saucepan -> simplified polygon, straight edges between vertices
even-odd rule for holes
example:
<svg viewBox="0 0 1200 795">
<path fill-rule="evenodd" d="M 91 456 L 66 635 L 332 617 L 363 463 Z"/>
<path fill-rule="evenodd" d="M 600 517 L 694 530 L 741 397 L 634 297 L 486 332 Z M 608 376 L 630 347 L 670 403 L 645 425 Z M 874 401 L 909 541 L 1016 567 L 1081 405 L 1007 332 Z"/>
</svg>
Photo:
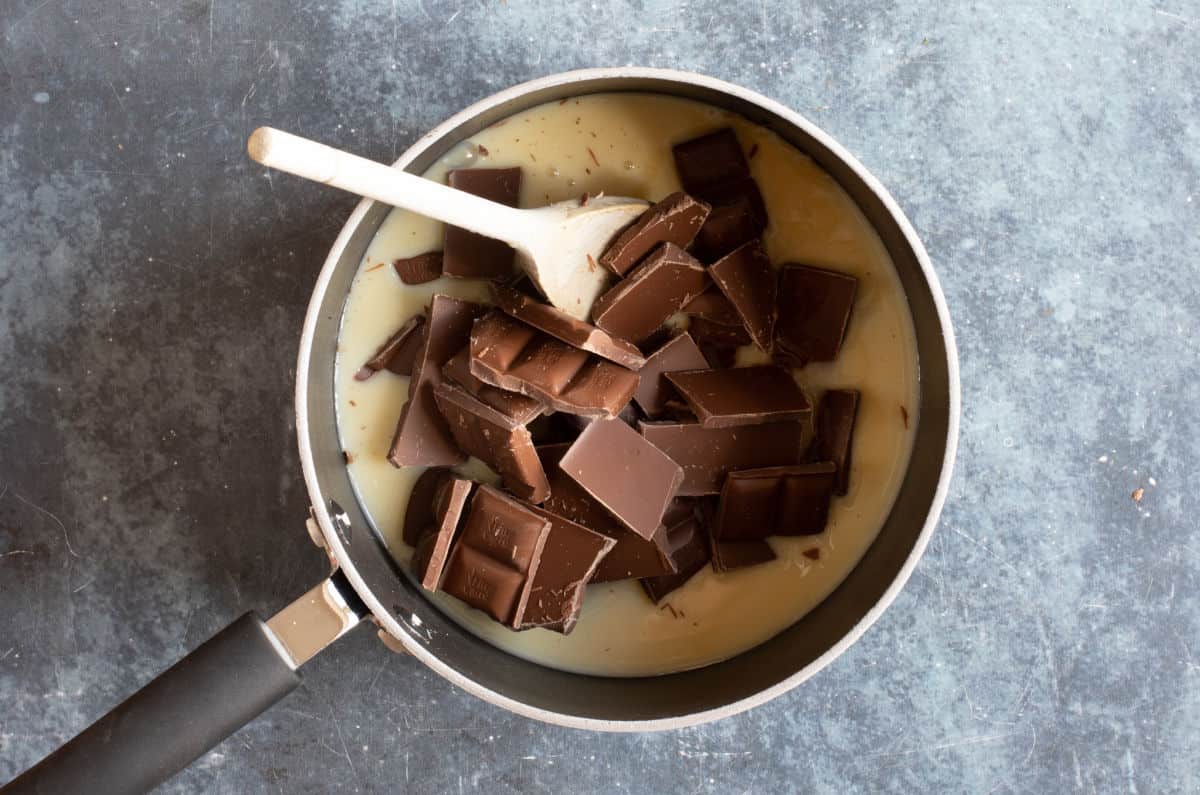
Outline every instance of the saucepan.
<svg viewBox="0 0 1200 795">
<path fill-rule="evenodd" d="M 733 111 L 769 129 L 810 156 L 851 196 L 877 231 L 897 268 L 914 321 L 919 362 L 919 409 L 913 454 L 897 499 L 877 539 L 842 584 L 815 609 L 775 638 L 720 664 L 659 677 L 607 678 L 554 670 L 503 652 L 470 634 L 434 607 L 399 569 L 359 505 L 344 462 L 335 416 L 334 369 L 341 312 L 363 254 L 390 208 L 366 199 L 355 208 L 334 244 L 316 282 L 301 335 L 296 382 L 297 433 L 303 472 L 311 500 L 310 537 L 329 554 L 331 576 L 267 622 L 248 612 L 11 784 L 13 792 L 143 791 L 166 779 L 296 687 L 303 662 L 360 623 L 374 623 L 391 646 L 403 649 L 449 681 L 484 700 L 527 717 L 559 725 L 600 731 L 643 731 L 680 728 L 733 715 L 770 700 L 805 682 L 852 645 L 895 599 L 927 546 L 945 499 L 956 447 L 960 400 L 956 350 L 947 305 L 926 252 L 907 218 L 881 184 L 854 158 L 814 124 L 780 104 L 744 88 L 693 73 L 643 68 L 573 70 L 504 90 L 460 112 L 417 141 L 395 164 L 419 175 L 455 145 L 508 116 L 546 102 L 598 92 L 644 92 L 688 98 Z"/>
</svg>

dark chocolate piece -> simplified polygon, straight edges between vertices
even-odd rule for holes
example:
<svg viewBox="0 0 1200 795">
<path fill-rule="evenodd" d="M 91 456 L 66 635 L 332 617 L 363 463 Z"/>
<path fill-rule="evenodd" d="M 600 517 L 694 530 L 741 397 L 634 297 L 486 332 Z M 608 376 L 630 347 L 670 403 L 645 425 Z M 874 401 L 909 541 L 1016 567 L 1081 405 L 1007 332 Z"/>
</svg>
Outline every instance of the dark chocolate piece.
<svg viewBox="0 0 1200 795">
<path fill-rule="evenodd" d="M 777 558 L 774 551 L 766 541 L 757 540 L 745 541 L 730 541 L 712 540 L 711 557 L 714 571 L 723 572 L 768 562 Z"/>
<path fill-rule="evenodd" d="M 557 340 L 498 311 L 493 311 L 478 321 L 470 335 L 471 355 L 470 370 L 478 379 L 497 387 L 535 397 L 558 411 L 595 416 L 615 416 L 629 401 L 638 384 L 638 376 L 634 372 Z"/>
<path fill-rule="evenodd" d="M 682 469 L 665 454 L 648 442 L 636 431 L 617 418 L 595 421 L 586 428 L 560 461 L 560 469 L 577 483 L 625 526 L 645 539 L 650 539 L 658 528 L 665 509 L 674 496 L 683 477 Z"/>
<path fill-rule="evenodd" d="M 693 516 L 685 519 L 667 532 L 668 554 L 678 573 L 663 576 L 644 578 L 640 582 L 650 599 L 657 604 L 668 594 L 682 586 L 708 563 L 711 553 L 709 542 L 697 519 Z"/>
<path fill-rule="evenodd" d="M 702 349 L 707 346 L 721 349 L 735 354 L 737 347 L 751 344 L 752 340 L 744 326 L 740 321 L 733 325 L 728 325 L 710 320 L 703 317 L 690 317 L 687 330 Z"/>
<path fill-rule="evenodd" d="M 804 427 L 802 422 L 783 422 L 709 429 L 695 423 L 663 422 L 641 422 L 638 427 L 645 438 L 683 467 L 684 478 L 677 493 L 682 496 L 695 496 L 720 493 L 726 474 L 735 470 L 797 464 L 802 460 Z"/>
<path fill-rule="evenodd" d="M 415 481 L 410 492 L 406 508 L 403 530 L 403 540 L 409 546 L 416 547 L 418 542 L 435 520 L 435 503 L 438 492 L 442 485 L 453 476 L 448 468 L 436 467 L 425 470 Z"/>
<path fill-rule="evenodd" d="M 757 365 L 741 368 L 698 370 L 667 373 L 665 377 L 688 403 L 706 429 L 806 419 L 811 411 L 810 403 L 787 369 L 772 365 Z"/>
<path fill-rule="evenodd" d="M 843 340 L 857 291 L 857 279 L 846 274 L 800 265 L 788 264 L 779 269 L 778 316 L 775 330 L 777 349 L 801 364 L 811 361 L 831 361 L 836 358 Z"/>
<path fill-rule="evenodd" d="M 385 368 L 394 373 L 406 376 L 411 375 L 415 360 L 422 343 L 422 333 L 425 323 L 425 315 L 415 315 L 407 321 L 392 335 L 384 343 L 354 376 L 356 380 L 363 381 L 368 379 L 376 372 Z"/>
<path fill-rule="evenodd" d="M 524 499 L 537 503 L 544 501 L 549 494 L 549 485 L 535 450 L 528 430 L 521 424 L 489 406 L 459 386 L 449 383 L 441 383 L 434 389 L 437 405 L 445 418 L 456 442 L 463 451 L 480 459 L 500 475 L 506 488 Z"/>
<path fill-rule="evenodd" d="M 450 555 L 464 508 L 474 486 L 471 481 L 452 476 L 442 481 L 436 495 L 433 510 L 434 522 L 418 543 L 413 560 L 415 570 L 422 587 L 434 592 L 439 589 L 445 573 L 445 567 Z"/>
<path fill-rule="evenodd" d="M 533 297 L 511 288 L 493 284 L 492 293 L 498 307 L 507 314 L 524 323 L 572 346 L 591 353 L 633 370 L 639 370 L 647 360 L 636 346 L 624 339 L 615 338 L 602 329 L 572 317 L 553 306 L 539 301 Z"/>
<path fill-rule="evenodd" d="M 532 584 L 524 613 L 517 629 L 541 627 L 568 635 L 576 624 L 582 607 L 586 585 L 592 580 L 600 564 L 617 542 L 613 539 L 595 532 L 562 516 L 531 506 L 531 510 L 550 522 L 550 528 Z"/>
<path fill-rule="evenodd" d="M 519 393 L 497 388 L 480 380 L 470 372 L 470 355 L 469 346 L 463 348 L 448 361 L 442 370 L 444 377 L 457 384 L 485 404 L 495 409 L 518 424 L 526 425 L 546 412 L 546 406 L 538 400 Z"/>
<path fill-rule="evenodd" d="M 739 247 L 709 267 L 709 276 L 733 306 L 744 326 L 757 346 L 766 352 L 771 349 L 776 310 L 776 274 L 760 243 L 756 239 Z"/>
<path fill-rule="evenodd" d="M 836 467 L 831 461 L 818 463 L 731 472 L 726 478 L 713 529 L 713 537 L 725 541 L 760 540 L 772 535 L 805 535 L 818 534 L 824 531 L 836 475 Z"/>
<path fill-rule="evenodd" d="M 720 258 L 744 243 L 761 237 L 766 227 L 765 216 L 758 214 L 756 206 L 763 201 L 753 180 L 746 180 L 738 186 L 740 192 L 734 194 L 724 203 L 714 205 L 706 222 L 699 232 L 694 247 L 699 256 L 710 262 Z"/>
<path fill-rule="evenodd" d="M 720 325 L 731 326 L 737 326 L 742 324 L 742 319 L 733 306 L 715 284 L 683 307 L 682 311 L 691 318 L 700 318 Z"/>
<path fill-rule="evenodd" d="M 393 266 L 399 278 L 404 284 L 413 285 L 426 283 L 441 277 L 443 270 L 443 254 L 439 251 L 420 254 L 412 257 L 393 260 Z"/>
<path fill-rule="evenodd" d="M 811 456 L 814 461 L 831 461 L 838 467 L 834 491 L 838 496 L 847 494 L 850 473 L 853 432 L 860 395 L 857 390 L 827 390 L 822 396 L 816 413 L 815 434 Z"/>
<path fill-rule="evenodd" d="M 438 294 L 432 298 L 422 345 L 413 366 L 413 376 L 410 381 L 408 401 L 404 404 L 387 459 L 395 466 L 452 466 L 463 462 L 465 457 L 457 446 L 433 396 L 434 386 L 442 381 L 442 366 L 469 341 L 473 322 L 486 309 L 481 305 Z"/>
<path fill-rule="evenodd" d="M 443 255 L 443 271 L 448 276 L 468 278 L 496 278 L 511 275 L 513 268 L 514 250 L 504 242 L 483 236 L 458 227 L 447 225 L 444 232 Z M 448 186 L 512 207 L 518 206 L 521 181 L 521 168 L 502 169 L 455 169 L 448 173 Z"/>
<path fill-rule="evenodd" d="M 677 144 L 673 148 L 675 164 L 681 183 L 687 192 L 695 195 L 707 188 L 724 183 L 749 177 L 749 166 L 733 128 L 724 128 L 708 134 Z"/>
<path fill-rule="evenodd" d="M 646 260 L 596 300 L 592 310 L 593 319 L 596 325 L 614 335 L 635 342 L 641 342 L 655 332 L 665 320 L 705 290 L 710 282 L 704 266 L 680 248 L 671 243 L 664 243 L 653 251 Z"/>
<path fill-rule="evenodd" d="M 623 276 L 660 243 L 669 242 L 681 248 L 687 248 L 708 216 L 709 206 L 682 192 L 671 194 L 652 206 L 636 221 L 622 232 L 600 257 L 599 263 L 619 276 Z"/>
<path fill-rule="evenodd" d="M 667 411 L 666 402 L 678 395 L 662 374 L 668 372 L 702 369 L 708 366 L 706 359 L 690 335 L 683 333 L 671 339 L 647 358 L 645 366 L 639 372 L 639 385 L 632 398 L 644 412 L 651 417 L 661 416 Z"/>
</svg>

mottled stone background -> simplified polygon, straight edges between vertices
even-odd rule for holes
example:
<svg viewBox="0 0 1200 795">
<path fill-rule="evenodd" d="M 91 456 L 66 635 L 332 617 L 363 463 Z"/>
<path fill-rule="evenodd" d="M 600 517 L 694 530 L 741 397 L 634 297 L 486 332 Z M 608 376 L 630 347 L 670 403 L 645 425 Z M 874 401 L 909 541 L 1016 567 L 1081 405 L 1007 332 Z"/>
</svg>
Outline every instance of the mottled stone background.
<svg viewBox="0 0 1200 795">
<path fill-rule="evenodd" d="M 291 401 L 298 332 L 313 276 L 355 199 L 250 165 L 242 151 L 249 130 L 266 122 L 386 160 L 461 106 L 523 79 L 581 66 L 639 64 L 697 70 L 763 91 L 809 116 L 857 154 L 894 193 L 926 241 L 952 305 L 962 354 L 965 411 L 959 464 L 942 524 L 907 591 L 863 641 L 806 686 L 766 707 L 716 725 L 659 735 L 603 736 L 538 725 L 468 697 L 361 631 L 309 665 L 302 688 L 171 782 L 166 792 L 411 792 L 1198 791 L 1200 762 L 1200 436 L 1197 337 L 1200 333 L 1200 6 L 1180 0 L 1096 3 L 580 2 L 0 0 L 0 781 L 23 769 L 243 610 L 275 611 L 322 575 L 324 558 L 304 538 L 306 499 L 296 456 Z"/>
</svg>

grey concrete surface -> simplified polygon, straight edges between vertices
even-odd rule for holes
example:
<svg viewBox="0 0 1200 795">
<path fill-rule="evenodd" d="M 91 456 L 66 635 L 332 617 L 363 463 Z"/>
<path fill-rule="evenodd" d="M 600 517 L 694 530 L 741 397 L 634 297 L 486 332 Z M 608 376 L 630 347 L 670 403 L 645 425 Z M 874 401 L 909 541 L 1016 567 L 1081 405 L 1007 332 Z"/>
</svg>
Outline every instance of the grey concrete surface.
<svg viewBox="0 0 1200 795">
<path fill-rule="evenodd" d="M 324 561 L 304 538 L 305 492 L 299 473 L 290 407 L 297 336 L 313 276 L 354 199 L 253 167 L 242 154 L 247 132 L 268 122 L 385 160 L 461 106 L 517 81 L 575 67 L 628 63 L 698 70 L 757 89 L 808 115 L 859 156 L 897 196 L 927 243 L 951 302 L 961 345 L 965 409 L 960 460 L 943 523 L 907 591 L 858 645 L 808 685 L 768 706 L 716 725 L 659 735 L 605 736 L 538 725 L 477 701 L 359 632 L 309 666 L 301 689 L 162 788 L 167 792 L 1093 792 L 1197 792 L 1200 766 L 1200 433 L 1197 341 L 1200 326 L 1200 5 L 1178 1 L 1112 3 L 557 2 L 0 0 L 0 781 L 26 767 L 243 610 L 274 611 L 319 578 Z"/>
</svg>

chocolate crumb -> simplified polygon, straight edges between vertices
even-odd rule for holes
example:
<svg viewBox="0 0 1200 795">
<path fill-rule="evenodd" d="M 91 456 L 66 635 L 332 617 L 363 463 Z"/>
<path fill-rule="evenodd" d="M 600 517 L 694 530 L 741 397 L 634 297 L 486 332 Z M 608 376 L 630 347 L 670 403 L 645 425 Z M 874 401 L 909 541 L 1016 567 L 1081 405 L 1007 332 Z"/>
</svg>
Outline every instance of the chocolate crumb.
<svg viewBox="0 0 1200 795">
<path fill-rule="evenodd" d="M 600 165 L 596 155 L 592 149 L 588 146 L 587 151 L 593 162 L 598 168 Z"/>
<path fill-rule="evenodd" d="M 381 262 L 377 264 L 366 269 L 364 272 L 371 272 L 379 269 L 384 267 L 385 263 Z"/>
<path fill-rule="evenodd" d="M 591 254 L 587 254 L 588 268 L 589 272 L 593 272 L 597 269 L 597 264 Z"/>
<path fill-rule="evenodd" d="M 672 617 L 677 619 L 680 617 L 680 613 L 669 603 L 664 603 L 659 607 L 660 611 L 664 609 L 668 610 L 671 613 Z"/>
<path fill-rule="evenodd" d="M 905 406 L 902 405 L 899 407 L 904 426 L 907 429 L 909 426 L 909 417 L 908 412 Z"/>
<path fill-rule="evenodd" d="M 1133 491 L 1131 495 L 1131 499 L 1136 503 L 1140 503 L 1144 496 L 1144 488 L 1138 487 Z"/>
<path fill-rule="evenodd" d="M 748 159 L 753 159 L 757 153 L 759 149 L 758 143 L 754 143 L 749 150 L 748 155 L 747 154 Z"/>
<path fill-rule="evenodd" d="M 347 451 L 343 451 L 342 454 L 345 464 L 348 465 L 352 464 L 354 460 L 353 454 Z"/>
<path fill-rule="evenodd" d="M 349 400 L 348 402 L 350 406 L 355 407 L 357 407 L 357 403 L 353 400 Z"/>
<path fill-rule="evenodd" d="M 484 157 L 488 157 L 490 154 L 489 150 L 484 146 L 480 144 L 477 144 L 477 149 L 480 156 Z"/>
<path fill-rule="evenodd" d="M 819 560 L 820 556 L 820 548 L 811 548 L 813 549 L 804 550 L 802 554 L 807 558 L 814 561 Z"/>
<path fill-rule="evenodd" d="M 580 199 L 580 207 L 586 207 L 590 199 L 589 193 L 584 192 Z"/>
<path fill-rule="evenodd" d="M 568 102 L 568 98 L 564 98 L 560 100 L 558 104 L 561 105 L 565 104 Z"/>
<path fill-rule="evenodd" d="M 585 172 L 589 175 L 591 175 L 591 169 L 585 167 Z"/>
</svg>

